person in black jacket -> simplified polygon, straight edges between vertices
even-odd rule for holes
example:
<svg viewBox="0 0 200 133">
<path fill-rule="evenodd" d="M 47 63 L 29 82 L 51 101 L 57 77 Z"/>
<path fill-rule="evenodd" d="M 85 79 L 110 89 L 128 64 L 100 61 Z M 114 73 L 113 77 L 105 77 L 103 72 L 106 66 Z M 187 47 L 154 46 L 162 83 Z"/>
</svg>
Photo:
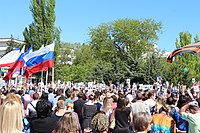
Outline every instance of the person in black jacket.
<svg viewBox="0 0 200 133">
<path fill-rule="evenodd" d="M 78 96 L 78 101 L 77 99 L 74 103 L 74 113 L 75 111 L 78 115 L 79 121 L 82 129 L 83 116 L 82 118 L 82 110 L 83 104 L 87 101 L 83 100 L 82 96 L 83 98 L 83 96 L 82 92 L 79 92 L 77 96 Z"/>
<path fill-rule="evenodd" d="M 56 120 L 50 117 L 51 113 L 51 107 L 50 103 L 46 100 L 39 100 L 36 105 L 36 109 L 37 115 L 38 117 L 31 120 L 30 123 L 30 133 L 51 133 L 56 127 Z"/>
</svg>

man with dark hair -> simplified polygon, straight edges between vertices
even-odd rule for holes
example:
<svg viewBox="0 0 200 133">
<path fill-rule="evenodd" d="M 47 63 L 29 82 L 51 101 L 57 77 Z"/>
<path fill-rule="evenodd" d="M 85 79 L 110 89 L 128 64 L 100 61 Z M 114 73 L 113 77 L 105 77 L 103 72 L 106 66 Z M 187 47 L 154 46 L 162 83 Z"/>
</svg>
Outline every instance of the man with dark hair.
<svg viewBox="0 0 200 133">
<path fill-rule="evenodd" d="M 54 120 L 54 119 L 50 117 L 51 111 L 51 106 L 47 100 L 39 100 L 36 105 L 37 118 L 31 120 L 30 123 L 30 133 L 51 133 L 56 127 L 56 120 Z"/>
<path fill-rule="evenodd" d="M 73 92 L 69 89 L 68 88 L 65 92 L 66 97 L 69 98 L 70 98 L 70 97 L 72 93 Z"/>
<path fill-rule="evenodd" d="M 182 116 L 184 120 L 188 121 L 189 125 L 189 132 L 187 133 L 199 133 L 200 131 L 200 108 L 198 106 L 197 102 L 191 102 L 187 104 L 182 107 L 179 112 Z M 186 110 L 189 110 L 190 113 L 186 113 Z"/>
<path fill-rule="evenodd" d="M 55 98 L 54 92 L 53 94 L 54 90 L 54 89 L 50 87 L 48 91 L 49 92 L 48 97 L 48 99 L 52 106 L 53 106 L 54 96 Z"/>
<path fill-rule="evenodd" d="M 77 99 L 74 103 L 74 113 L 75 111 L 78 115 L 79 121 L 82 128 L 83 117 L 82 119 L 82 110 L 83 104 L 86 102 L 82 99 L 83 97 L 83 93 L 81 92 L 79 92 L 77 96 L 78 96 L 78 101 Z"/>
<path fill-rule="evenodd" d="M 67 97 L 65 101 L 66 103 L 66 104 L 70 102 L 75 102 L 73 101 L 75 96 L 74 92 L 73 94 L 71 90 L 67 89 L 65 92 L 66 97 Z"/>
</svg>

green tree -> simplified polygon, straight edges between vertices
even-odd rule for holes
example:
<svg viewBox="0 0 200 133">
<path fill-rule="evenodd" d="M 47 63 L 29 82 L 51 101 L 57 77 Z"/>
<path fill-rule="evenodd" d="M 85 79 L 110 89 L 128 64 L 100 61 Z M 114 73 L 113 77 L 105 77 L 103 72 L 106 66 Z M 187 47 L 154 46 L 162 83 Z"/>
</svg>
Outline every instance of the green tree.
<svg viewBox="0 0 200 133">
<path fill-rule="evenodd" d="M 88 81 L 92 81 L 97 78 L 92 76 L 93 68 L 96 64 L 96 62 L 98 61 L 94 60 L 93 53 L 90 46 L 88 45 L 82 44 L 84 45 L 79 44 L 65 43 L 61 43 L 61 47 L 58 59 L 57 69 L 57 73 L 56 75 L 57 79 L 60 79 L 64 81 L 70 81 L 79 82 Z M 72 63 L 69 63 L 70 62 Z"/>
<path fill-rule="evenodd" d="M 199 41 L 199 36 L 197 34 L 194 39 L 195 43 L 199 42 L 200 40 Z"/>
<path fill-rule="evenodd" d="M 164 55 L 164 51 L 160 51 L 157 47 L 152 47 L 150 52 L 147 53 L 145 58 L 144 59 L 143 66 L 144 64 L 143 68 L 144 66 L 145 74 L 144 79 L 145 83 L 150 84 L 152 84 L 156 82 L 157 81 L 157 77 L 160 76 L 164 79 L 165 79 L 165 73 L 163 73 L 163 68 L 166 66 L 164 65 L 166 62 L 166 58 L 162 55 Z"/>
<path fill-rule="evenodd" d="M 64 79 L 62 80 L 67 81 L 69 80 L 66 76 L 70 71 L 68 73 L 68 67 L 70 67 L 71 63 L 72 63 L 74 58 L 75 58 L 74 55 L 74 50 L 81 44 L 74 44 L 62 42 L 61 41 L 60 46 L 57 51 L 57 56 L 55 66 L 56 69 L 55 70 L 56 73 L 55 76 L 56 79 L 61 79 L 59 80 Z"/>
<path fill-rule="evenodd" d="M 199 68 L 200 64 L 200 61 L 199 63 L 200 59 L 200 56 L 198 55 L 196 55 L 194 60 L 195 60 L 197 61 L 193 63 L 195 63 L 193 67 L 194 67 L 194 75 L 196 76 L 192 76 L 197 79 L 198 82 L 200 79 L 200 66 Z M 199 42 L 199 37 L 197 34 L 194 38 L 195 43 Z"/>
<path fill-rule="evenodd" d="M 54 26 L 56 18 L 55 13 L 55 0 L 32 0 L 31 7 L 30 5 L 30 10 L 32 13 L 34 21 L 28 26 L 30 27 L 26 27 L 23 33 L 24 37 L 28 47 L 30 47 L 30 45 L 32 45 L 34 50 L 40 49 L 39 48 L 43 45 L 48 45 L 56 41 L 57 42 L 59 42 L 60 37 L 59 39 L 60 30 Z"/>
<path fill-rule="evenodd" d="M 199 64 L 200 66 L 199 59 L 200 59 L 199 55 L 194 55 L 190 53 L 182 53 L 178 55 L 177 55 L 174 62 L 170 64 L 167 65 L 171 67 L 168 67 L 168 81 L 170 81 L 176 84 L 183 84 L 189 86 L 191 86 L 191 80 L 192 78 L 196 78 L 198 81 L 200 78 L 200 76 L 199 71 L 200 73 Z M 186 32 L 180 32 L 179 36 L 179 40 L 177 37 L 175 44 L 177 49 L 178 48 L 179 48 L 187 45 L 192 43 L 192 36 L 190 33 Z M 197 34 L 194 39 L 195 42 L 198 42 L 199 38 Z M 184 72 L 185 67 L 188 71 L 189 72 Z"/>
<path fill-rule="evenodd" d="M 91 46 L 87 45 L 83 44 L 85 45 L 81 45 L 75 52 L 75 57 L 76 57 L 73 63 L 76 69 L 75 72 L 73 71 L 72 72 L 72 73 L 77 73 L 75 74 L 77 75 L 73 74 L 73 80 L 78 82 L 79 80 L 79 82 L 84 81 L 93 81 L 94 79 L 95 78 L 91 76 L 91 75 L 93 71 L 93 67 L 95 66 L 97 62 L 94 58 L 94 54 L 91 48 Z M 75 78 L 78 76 L 80 78 Z M 78 72 L 76 72 L 78 70 L 80 71 Z"/>
<path fill-rule="evenodd" d="M 124 79 L 126 78 L 137 79 L 145 76 L 145 70 L 141 67 L 143 60 L 143 56 L 155 42 L 158 38 L 158 34 L 162 27 L 161 23 L 158 23 L 151 19 L 140 20 L 126 19 L 120 19 L 116 21 L 103 24 L 95 28 L 91 28 L 89 33 L 91 38 L 90 44 L 95 54 L 95 58 L 101 63 L 100 68 L 103 68 L 107 66 L 110 66 L 115 69 L 105 69 L 110 71 L 102 74 L 105 75 L 111 74 L 105 80 L 109 79 L 115 81 L 120 79 L 120 77 Z M 105 77 L 104 75 L 100 77 Z M 110 63 L 110 65 L 106 65 Z"/>
</svg>

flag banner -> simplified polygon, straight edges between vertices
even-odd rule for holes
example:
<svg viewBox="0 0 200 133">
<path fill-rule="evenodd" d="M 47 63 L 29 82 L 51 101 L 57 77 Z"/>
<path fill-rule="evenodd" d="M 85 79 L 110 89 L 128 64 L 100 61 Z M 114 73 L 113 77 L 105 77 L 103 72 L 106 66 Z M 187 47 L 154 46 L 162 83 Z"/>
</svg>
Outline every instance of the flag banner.
<svg viewBox="0 0 200 133">
<path fill-rule="evenodd" d="M 26 66 L 29 67 L 30 67 L 34 66 L 39 65 L 43 62 L 50 60 L 54 60 L 54 52 L 51 51 L 45 54 L 41 55 L 39 55 L 37 56 L 32 58 L 26 62 Z"/>
<path fill-rule="evenodd" d="M 185 53 L 200 54 L 200 42 L 198 42 L 196 43 L 187 45 L 183 47 L 177 49 L 170 53 L 170 54 L 167 59 L 167 61 L 168 63 L 172 63 L 173 59 L 173 57 L 174 57 L 179 54 Z"/>
<path fill-rule="evenodd" d="M 56 44 L 52 43 L 54 44 L 51 44 L 41 48 L 38 50 L 26 55 L 27 56 L 25 56 L 22 58 L 26 61 L 24 62 L 27 62 L 33 58 L 36 58 L 41 55 L 44 55 L 50 52 L 54 52 L 54 45 Z"/>
<path fill-rule="evenodd" d="M 15 49 L 3 56 L 0 60 L 0 67 L 8 67 L 12 65 L 14 65 L 14 64 L 19 57 L 20 55 L 20 50 L 21 49 L 17 48 Z"/>
<path fill-rule="evenodd" d="M 49 67 L 50 68 L 53 68 L 54 66 L 54 48 L 55 44 L 53 44 L 55 43 L 51 44 L 41 48 L 38 50 L 26 55 L 23 59 L 25 60 L 26 65 L 27 69 L 26 67 L 26 73 L 29 73 L 25 75 L 33 75 L 31 74 L 43 71 L 47 71 Z"/>
<path fill-rule="evenodd" d="M 54 60 L 46 60 L 48 61 L 43 61 L 43 62 L 34 66 L 29 67 L 25 70 L 30 74 L 31 74 L 43 71 L 47 71 L 49 67 L 50 68 L 53 68 L 54 66 Z"/>
<path fill-rule="evenodd" d="M 15 61 L 15 63 L 11 66 L 10 67 L 8 70 L 8 71 L 7 75 L 2 79 L 5 80 L 10 80 L 13 73 L 14 74 L 18 74 L 16 75 L 20 74 L 20 72 L 24 65 L 24 61 L 23 57 L 29 53 L 31 50 L 32 52 L 32 47 L 29 48 L 26 53 L 24 53 L 25 49 L 25 46 L 24 46 L 21 51 L 20 54 L 19 58 Z"/>
</svg>

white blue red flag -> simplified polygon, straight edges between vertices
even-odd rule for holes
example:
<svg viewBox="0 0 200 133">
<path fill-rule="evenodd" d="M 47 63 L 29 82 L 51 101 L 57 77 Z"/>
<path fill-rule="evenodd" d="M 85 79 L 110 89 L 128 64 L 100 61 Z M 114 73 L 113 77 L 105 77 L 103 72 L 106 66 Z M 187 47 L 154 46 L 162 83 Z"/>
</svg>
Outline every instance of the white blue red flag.
<svg viewBox="0 0 200 133">
<path fill-rule="evenodd" d="M 53 68 L 54 66 L 54 50 L 55 44 L 54 43 L 41 48 L 38 50 L 24 56 L 23 58 L 26 64 L 26 76 L 29 76 L 33 74 L 34 73 L 40 72 L 43 71 L 47 71 L 49 67 L 50 68 Z"/>
</svg>

